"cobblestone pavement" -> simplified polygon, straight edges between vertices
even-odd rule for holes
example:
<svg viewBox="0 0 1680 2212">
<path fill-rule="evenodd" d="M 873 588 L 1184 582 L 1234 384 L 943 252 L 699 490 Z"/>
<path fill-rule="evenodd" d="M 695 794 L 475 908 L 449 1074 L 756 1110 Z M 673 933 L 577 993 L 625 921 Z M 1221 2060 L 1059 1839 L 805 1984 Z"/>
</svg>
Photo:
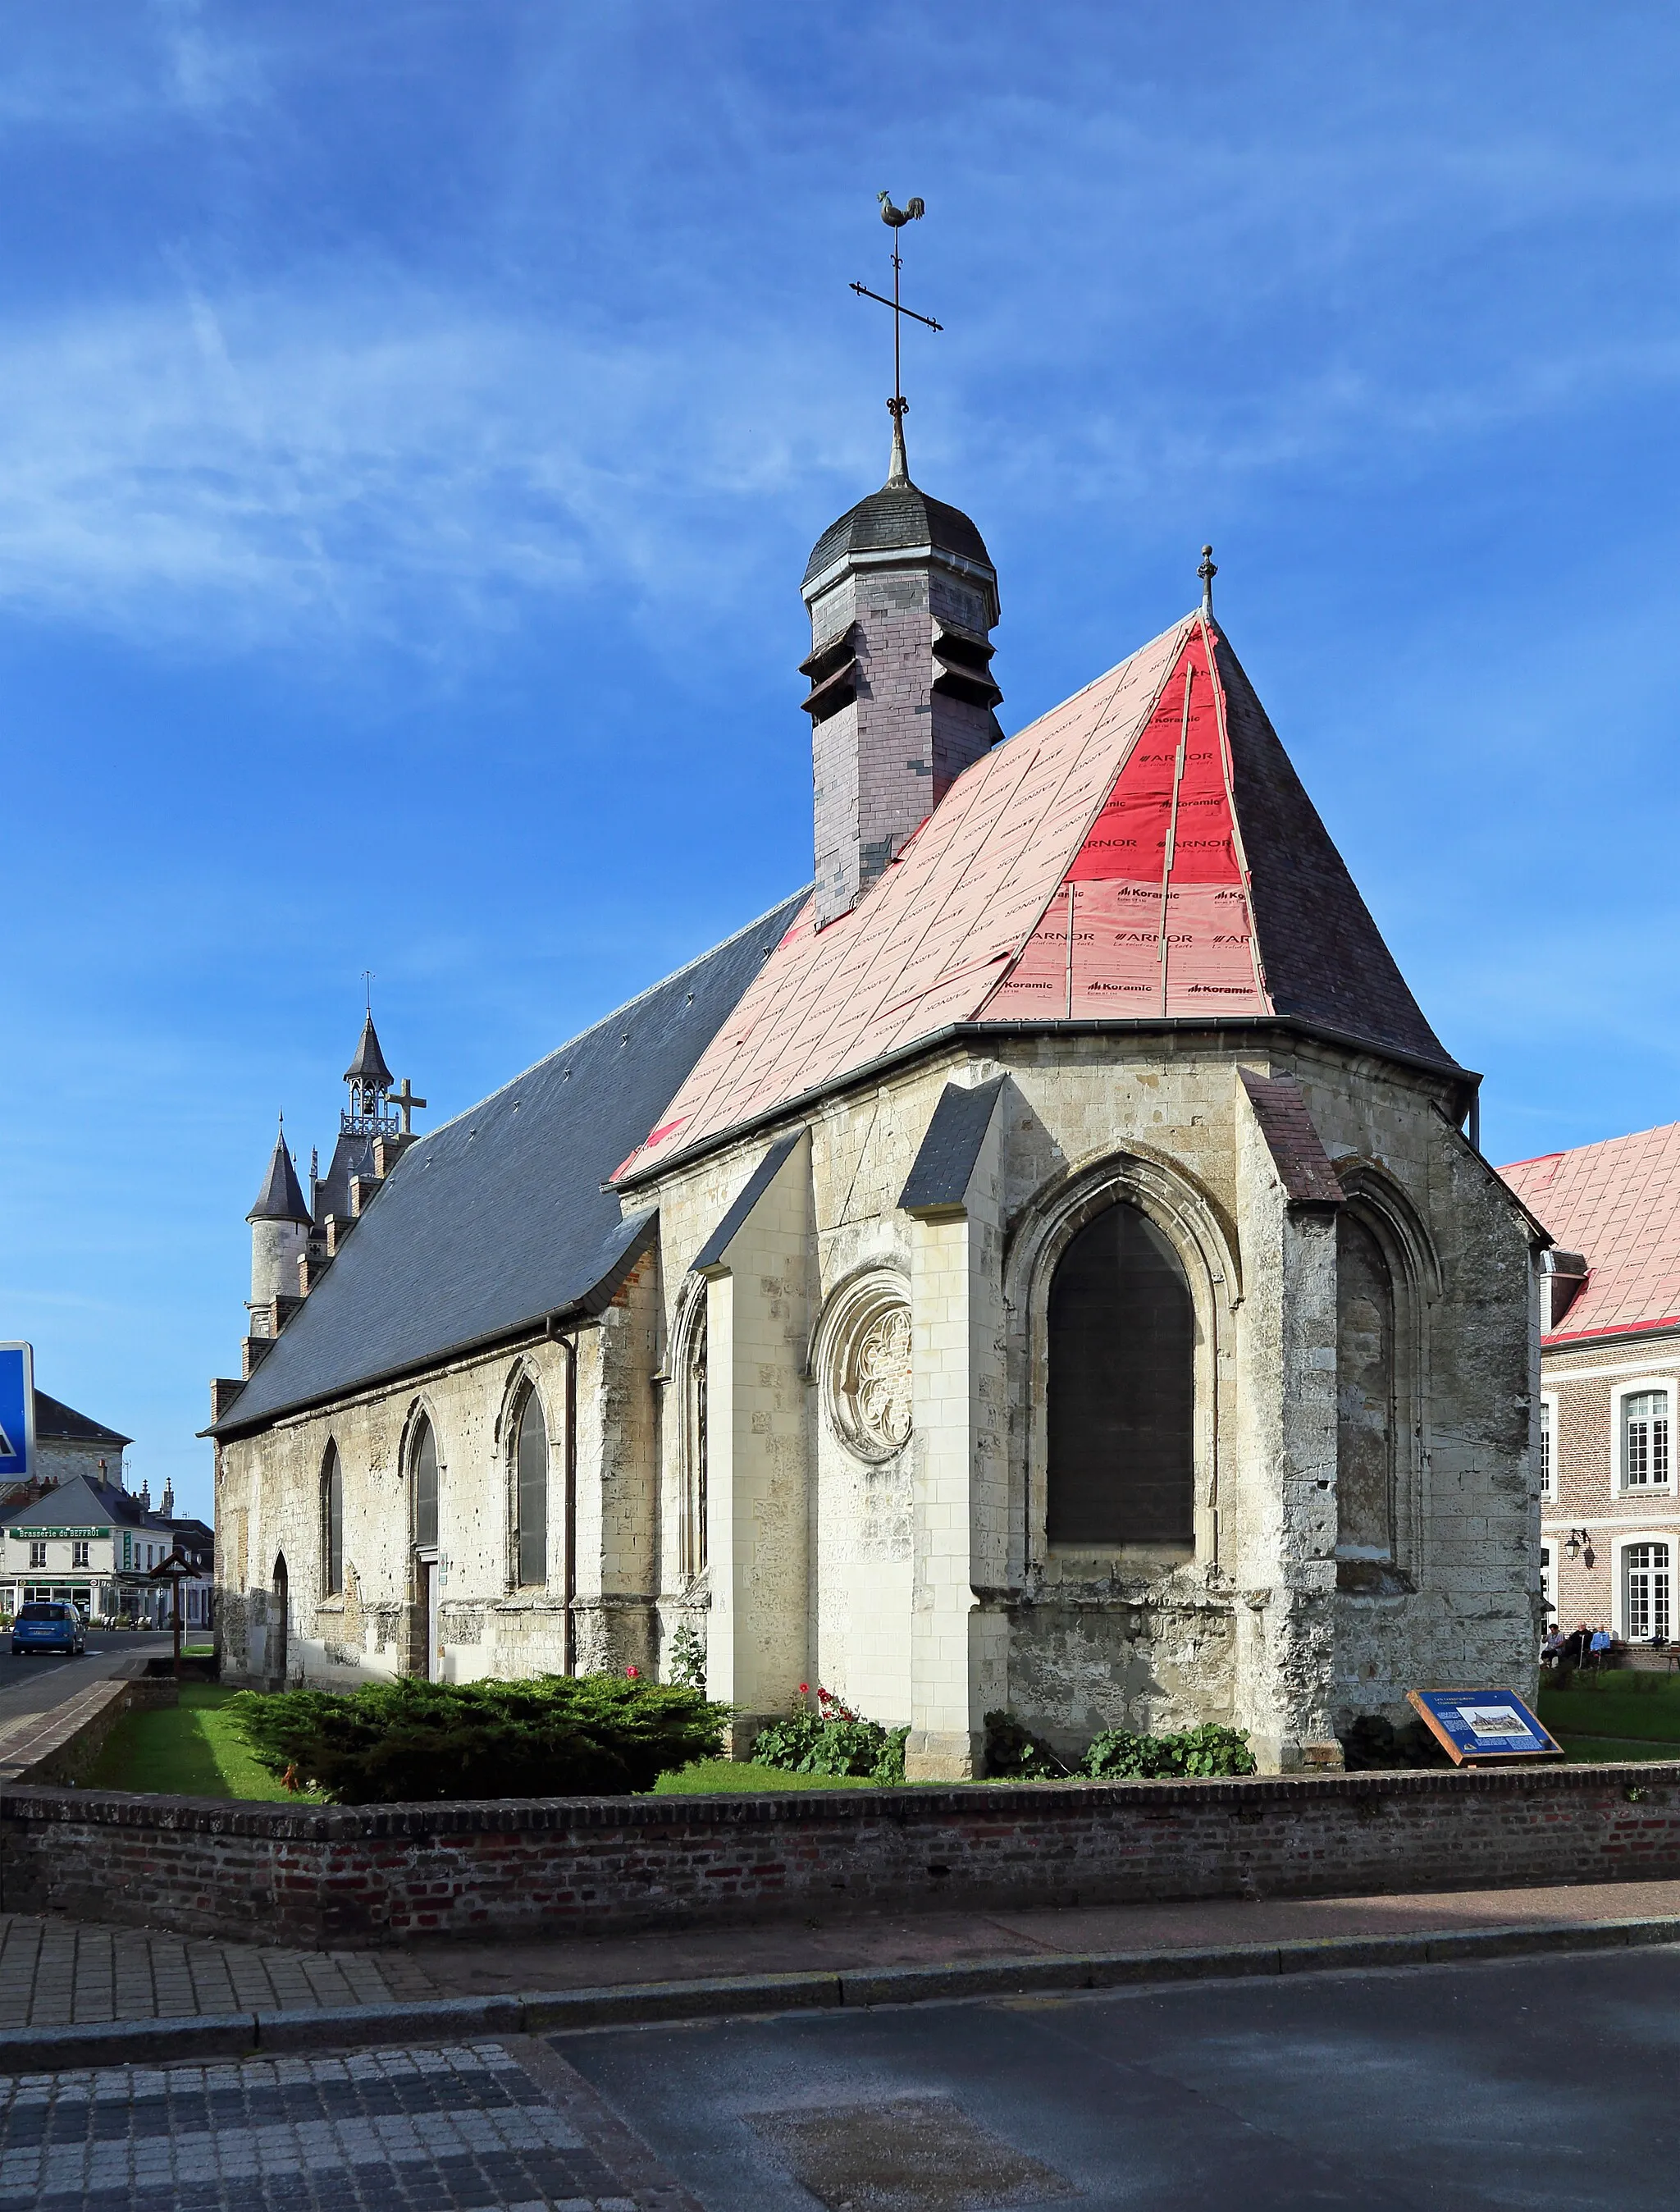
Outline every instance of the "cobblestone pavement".
<svg viewBox="0 0 1680 2212">
<path fill-rule="evenodd" d="M 437 1984 L 420 1965 L 402 1953 L 305 1953 L 63 1920 L 0 1914 L 0 2028 L 74 2025 L 291 2008 L 336 2007 L 437 1995 Z"/>
<path fill-rule="evenodd" d="M 566 2063 L 543 2049 L 525 2064 L 502 2043 L 478 2043 L 440 2048 L 381 2050 L 342 2057 L 291 2058 L 156 2069 L 117 2069 L 0 2078 L 0 2212 L 686 2212 L 695 2202 L 670 2180 Z"/>
</svg>

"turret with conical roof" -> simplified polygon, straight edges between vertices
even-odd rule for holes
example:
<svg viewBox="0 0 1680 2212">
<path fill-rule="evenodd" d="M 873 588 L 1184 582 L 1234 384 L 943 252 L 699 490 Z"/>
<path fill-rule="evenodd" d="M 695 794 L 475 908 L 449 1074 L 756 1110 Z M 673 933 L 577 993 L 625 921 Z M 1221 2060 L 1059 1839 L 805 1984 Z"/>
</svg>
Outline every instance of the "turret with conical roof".
<svg viewBox="0 0 1680 2212">
<path fill-rule="evenodd" d="M 991 633 L 999 614 L 997 575 L 981 534 L 967 514 L 926 495 L 909 477 L 901 413 L 895 416 L 891 463 L 886 483 L 826 530 L 811 553 L 801 590 L 812 622 L 813 651 L 801 666 L 812 688 L 804 704 L 812 720 L 816 915 L 820 926 L 846 912 L 892 860 L 957 777 L 1002 735 L 993 711 L 1002 696 L 991 675 Z"/>
<path fill-rule="evenodd" d="M 251 1306 L 254 1315 L 260 1310 L 271 1316 L 276 1298 L 298 1297 L 298 1261 L 306 1248 L 312 1219 L 285 1139 L 282 1115 L 271 1158 L 259 1192 L 246 1217 L 252 1229 Z"/>
</svg>

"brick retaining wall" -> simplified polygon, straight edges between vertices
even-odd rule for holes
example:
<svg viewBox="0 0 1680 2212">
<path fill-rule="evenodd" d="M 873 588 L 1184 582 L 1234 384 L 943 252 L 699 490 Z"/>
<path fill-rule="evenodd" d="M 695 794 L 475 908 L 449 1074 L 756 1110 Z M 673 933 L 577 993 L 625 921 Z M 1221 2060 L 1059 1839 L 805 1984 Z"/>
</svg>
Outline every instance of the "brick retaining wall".
<svg viewBox="0 0 1680 2212">
<path fill-rule="evenodd" d="M 1680 1762 L 1636 1765 L 1252 1778 L 1231 1781 L 795 1793 L 781 1797 L 576 1799 L 363 1808 L 300 1808 L 0 1786 L 0 1907 L 304 1946 L 375 1945 L 427 1934 L 512 1938 L 878 1910 L 1101 1904 L 1202 1897 L 1313 1895 L 1680 1876 Z"/>
</svg>

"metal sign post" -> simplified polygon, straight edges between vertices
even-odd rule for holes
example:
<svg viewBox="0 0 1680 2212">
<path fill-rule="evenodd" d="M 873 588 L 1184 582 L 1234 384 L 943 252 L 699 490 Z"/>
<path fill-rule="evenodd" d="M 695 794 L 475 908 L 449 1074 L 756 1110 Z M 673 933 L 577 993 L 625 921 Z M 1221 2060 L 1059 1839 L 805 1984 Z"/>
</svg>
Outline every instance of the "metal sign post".
<svg viewBox="0 0 1680 2212">
<path fill-rule="evenodd" d="M 32 1346 L 26 1342 L 0 1343 L 0 1479 L 25 1480 L 34 1474 L 36 1462 L 36 1448 Z"/>
</svg>

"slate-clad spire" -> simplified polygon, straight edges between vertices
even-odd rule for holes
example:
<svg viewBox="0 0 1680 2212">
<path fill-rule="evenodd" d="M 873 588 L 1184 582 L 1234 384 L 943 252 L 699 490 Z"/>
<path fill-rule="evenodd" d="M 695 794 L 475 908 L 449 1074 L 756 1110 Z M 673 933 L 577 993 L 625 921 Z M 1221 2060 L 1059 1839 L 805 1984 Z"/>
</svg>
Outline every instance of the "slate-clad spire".
<svg viewBox="0 0 1680 2212">
<path fill-rule="evenodd" d="M 297 1222 L 306 1225 L 312 1219 L 285 1142 L 282 1115 L 274 1149 L 261 1188 L 246 1218 L 251 1222 L 264 1220 Z"/>
<path fill-rule="evenodd" d="M 369 1009 L 367 1015 L 356 1052 L 344 1076 L 346 1082 L 360 1081 L 375 1085 L 381 1090 L 388 1089 L 394 1079 L 385 1060 Z"/>
</svg>

